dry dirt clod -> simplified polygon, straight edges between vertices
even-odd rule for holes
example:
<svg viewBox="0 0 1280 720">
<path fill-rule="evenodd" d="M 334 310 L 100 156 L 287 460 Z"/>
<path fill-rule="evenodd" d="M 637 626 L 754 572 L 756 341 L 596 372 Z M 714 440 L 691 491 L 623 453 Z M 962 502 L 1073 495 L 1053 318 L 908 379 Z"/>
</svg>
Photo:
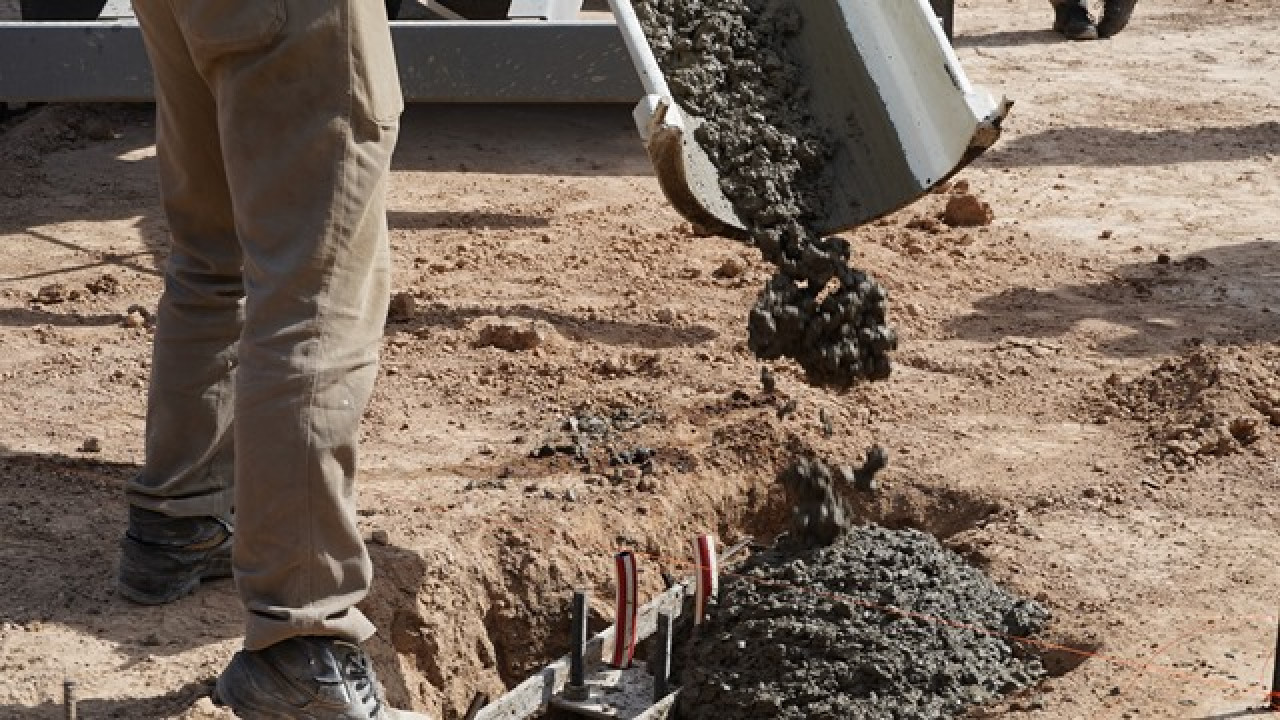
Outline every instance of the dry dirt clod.
<svg viewBox="0 0 1280 720">
<path fill-rule="evenodd" d="M 98 278 L 86 284 L 86 290 L 93 294 L 118 294 L 121 289 L 121 283 L 114 275 L 108 274 L 103 274 Z"/>
<path fill-rule="evenodd" d="M 397 292 L 391 297 L 388 308 L 387 321 L 395 323 L 402 322 L 406 322 L 413 319 L 416 311 L 416 300 L 413 295 L 407 292 Z"/>
<path fill-rule="evenodd" d="M 944 212 L 943 221 L 953 227 L 970 227 L 990 225 L 994 219 L 994 213 L 990 205 L 971 194 L 954 194 L 949 198 Z"/>
<path fill-rule="evenodd" d="M 497 319 L 484 324 L 480 329 L 475 343 L 477 347 L 492 347 L 513 352 L 533 350 L 549 343 L 554 335 L 554 328 L 539 321 L 521 321 L 510 319 Z"/>
<path fill-rule="evenodd" d="M 35 301 L 47 305 L 57 304 L 74 299 L 71 295 L 71 292 L 65 284 L 61 283 L 54 283 L 40 287 L 35 296 Z"/>
<path fill-rule="evenodd" d="M 727 258 L 714 272 L 713 276 L 720 279 L 733 279 L 742 276 L 746 271 L 746 265 L 740 258 L 734 257 Z"/>
</svg>

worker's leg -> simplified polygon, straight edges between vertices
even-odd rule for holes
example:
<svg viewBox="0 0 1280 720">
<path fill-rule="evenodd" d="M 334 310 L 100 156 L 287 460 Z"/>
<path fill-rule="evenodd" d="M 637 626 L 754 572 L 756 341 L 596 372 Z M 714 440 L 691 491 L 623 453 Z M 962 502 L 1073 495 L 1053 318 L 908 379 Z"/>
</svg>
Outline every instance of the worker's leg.
<svg viewBox="0 0 1280 720">
<path fill-rule="evenodd" d="M 402 103 L 383 5 L 370 1 L 259 0 L 229 4 L 222 0 L 189 0 L 175 4 L 198 67 L 213 90 L 238 232 L 243 247 L 246 302 L 235 397 L 236 541 L 233 557 L 238 587 L 248 611 L 246 650 L 259 650 L 295 636 L 330 636 L 360 642 L 374 629 L 354 606 L 369 591 L 371 564 L 357 526 L 353 495 L 358 425 L 372 390 L 389 294 L 389 263 L 384 194 Z"/>
<path fill-rule="evenodd" d="M 159 301 L 147 413 L 144 468 L 128 487 L 131 523 L 122 548 L 120 587 L 125 595 L 140 602 L 165 603 L 190 591 L 202 578 L 230 575 L 229 521 L 232 507 L 232 385 L 236 341 L 240 332 L 241 258 L 223 166 L 213 97 L 191 61 L 167 1 L 138 0 L 137 7 L 156 78 L 158 163 L 172 246 L 165 270 L 165 289 Z"/>
</svg>

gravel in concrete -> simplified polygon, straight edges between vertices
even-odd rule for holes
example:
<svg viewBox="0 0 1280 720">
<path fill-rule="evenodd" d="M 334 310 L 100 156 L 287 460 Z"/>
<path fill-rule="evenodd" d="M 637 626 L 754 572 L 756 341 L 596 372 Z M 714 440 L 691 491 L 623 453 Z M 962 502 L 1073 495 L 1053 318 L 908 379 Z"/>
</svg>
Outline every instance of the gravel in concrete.
<svg viewBox="0 0 1280 720">
<path fill-rule="evenodd" d="M 686 648 L 677 717 L 687 720 L 738 720 L 772 718 L 783 720 L 933 720 L 956 717 L 968 708 L 1037 682 L 1045 673 L 1040 661 L 1006 636 L 1026 637 L 1044 628 L 1049 612 L 1034 602 L 1011 595 L 927 534 L 910 530 L 895 531 L 873 526 L 853 529 L 833 544 L 815 549 L 783 540 L 777 546 L 752 558 L 739 577 L 727 578 L 707 626 Z"/>
</svg>

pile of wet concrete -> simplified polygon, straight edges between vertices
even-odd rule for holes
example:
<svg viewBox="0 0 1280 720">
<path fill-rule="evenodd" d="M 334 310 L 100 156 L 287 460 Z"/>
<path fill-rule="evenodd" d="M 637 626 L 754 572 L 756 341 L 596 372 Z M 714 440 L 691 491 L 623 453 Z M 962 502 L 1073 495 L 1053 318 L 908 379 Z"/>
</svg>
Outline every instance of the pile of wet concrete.
<svg viewBox="0 0 1280 720">
<path fill-rule="evenodd" d="M 887 292 L 874 278 L 850 266 L 851 247 L 842 237 L 823 237 L 814 228 L 833 180 L 829 163 L 839 138 L 829 136 L 815 118 L 802 65 L 789 47 L 800 32 L 802 20 L 793 1 L 783 0 L 634 0 L 637 14 L 677 102 L 703 121 L 694 135 L 720 174 L 721 188 L 747 226 L 749 239 L 778 270 L 761 291 L 748 319 L 749 345 L 763 359 L 792 358 L 815 386 L 847 387 L 859 381 L 886 378 L 890 372 L 889 353 L 896 348 L 896 334 L 887 324 Z"/>
<path fill-rule="evenodd" d="M 686 720 L 739 720 L 766 718 L 820 720 L 930 720 L 956 717 L 969 708 L 1035 683 L 1046 673 L 1039 659 L 1013 639 L 1034 635 L 1048 623 L 1048 612 L 1037 603 L 1011 595 L 924 532 L 869 527 L 851 528 L 830 545 L 812 547 L 784 538 L 770 550 L 757 554 L 725 582 L 709 620 L 685 649 L 676 717 Z"/>
</svg>

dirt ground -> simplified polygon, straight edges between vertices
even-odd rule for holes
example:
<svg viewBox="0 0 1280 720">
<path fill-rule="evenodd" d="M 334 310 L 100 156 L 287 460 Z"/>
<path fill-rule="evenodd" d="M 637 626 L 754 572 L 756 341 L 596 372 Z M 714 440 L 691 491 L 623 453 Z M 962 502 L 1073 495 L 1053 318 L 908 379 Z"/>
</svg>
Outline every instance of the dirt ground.
<svg viewBox="0 0 1280 720">
<path fill-rule="evenodd" d="M 624 545 L 650 554 L 641 568 L 645 595 L 660 588 L 659 568 L 676 572 L 694 532 L 713 531 L 727 541 L 776 532 L 787 512 L 774 473 L 796 451 L 853 463 L 875 442 L 892 454 L 876 499 L 858 501 L 866 519 L 934 531 L 1006 585 L 1051 607 L 1054 679 L 981 715 L 1005 718 L 1234 718 L 1249 715 L 1266 694 L 1280 594 L 1280 282 L 1280 1 L 1141 0 L 1132 27 L 1113 40 L 1069 45 L 1047 30 L 1051 12 L 1043 0 L 960 0 L 956 46 L 972 79 L 1017 100 L 1002 142 L 961 176 L 996 215 L 989 227 L 951 228 L 935 220 L 947 197 L 938 194 L 852 235 L 860 264 L 889 286 L 902 345 L 892 379 L 841 395 L 806 388 L 794 367 L 776 365 L 777 393 L 765 394 L 745 342 L 745 314 L 769 271 L 750 250 L 726 240 L 694 237 L 662 200 L 625 107 L 412 107 L 406 117 L 391 193 L 396 292 L 406 294 L 387 329 L 383 373 L 364 428 L 361 512 L 379 575 L 365 608 L 382 630 L 371 646 L 392 700 L 455 719 L 477 691 L 497 693 L 564 648 L 569 590 L 592 587 L 599 616 L 609 615 L 611 550 Z M 0 718 L 59 718 L 63 677 L 76 678 L 82 718 L 213 718 L 206 687 L 237 647 L 241 611 L 231 583 L 216 583 L 167 608 L 137 608 L 113 596 L 112 577 L 125 510 L 121 486 L 140 463 L 150 336 L 146 321 L 160 291 L 167 230 L 156 198 L 154 135 L 147 108 L 47 107 L 5 127 L 0 154 L 0 568 Z M 568 419 L 609 429 L 583 461 L 556 451 Z M 609 466 L 605 446 L 655 451 L 652 466 Z"/>
</svg>

